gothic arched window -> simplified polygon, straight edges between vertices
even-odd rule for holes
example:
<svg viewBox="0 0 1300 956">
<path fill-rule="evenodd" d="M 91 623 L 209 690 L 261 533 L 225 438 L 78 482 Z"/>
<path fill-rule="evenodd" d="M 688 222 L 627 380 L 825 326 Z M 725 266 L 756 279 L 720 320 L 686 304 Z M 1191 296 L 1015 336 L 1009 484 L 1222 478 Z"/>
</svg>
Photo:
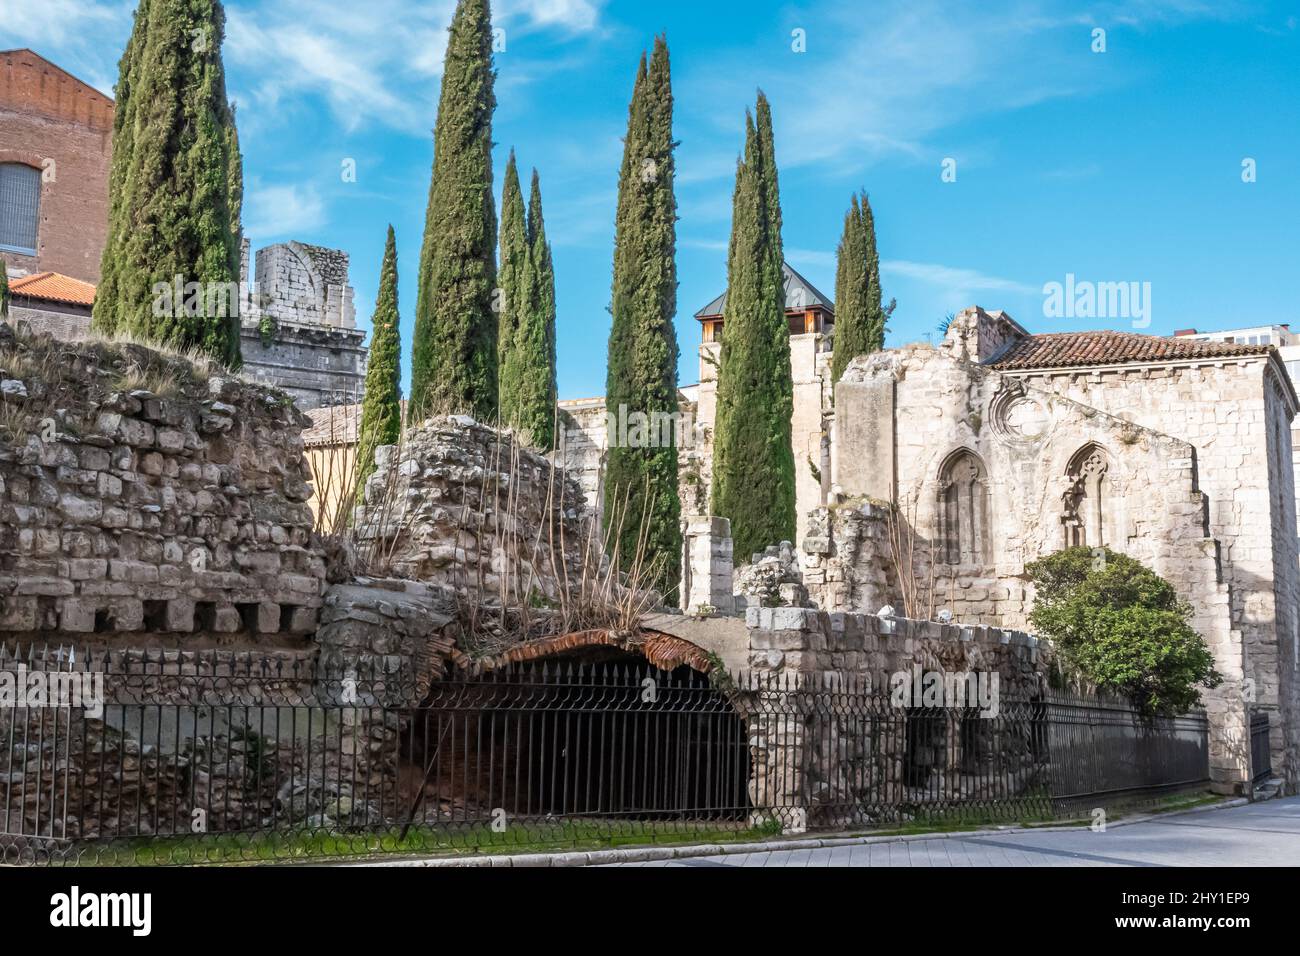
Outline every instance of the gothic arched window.
<svg viewBox="0 0 1300 956">
<path fill-rule="evenodd" d="M 974 453 L 963 450 L 950 455 L 941 469 L 939 479 L 939 535 L 942 562 L 949 564 L 984 564 L 988 562 L 990 533 L 987 478 L 983 464 Z"/>
<path fill-rule="evenodd" d="M 1108 476 L 1109 460 L 1106 451 L 1097 444 L 1089 444 L 1076 453 L 1068 466 L 1067 475 L 1070 481 L 1063 500 L 1064 510 L 1062 521 L 1064 526 L 1066 547 L 1081 546 L 1101 547 L 1107 544 L 1105 513 L 1115 505 Z"/>
</svg>

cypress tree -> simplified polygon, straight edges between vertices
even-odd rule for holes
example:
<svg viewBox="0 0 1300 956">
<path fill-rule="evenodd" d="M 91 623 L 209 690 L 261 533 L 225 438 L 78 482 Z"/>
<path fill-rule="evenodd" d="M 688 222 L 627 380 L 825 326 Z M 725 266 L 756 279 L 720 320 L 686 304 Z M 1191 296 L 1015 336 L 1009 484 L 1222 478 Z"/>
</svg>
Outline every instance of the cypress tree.
<svg viewBox="0 0 1300 956">
<path fill-rule="evenodd" d="M 238 321 L 240 162 L 232 109 L 227 98 L 220 49 L 224 36 L 224 10 L 219 0 L 140 0 L 129 44 L 120 62 L 113 161 L 110 171 L 110 216 L 93 319 L 95 329 L 107 333 L 126 332 L 167 345 L 197 348 L 234 367 L 240 363 Z M 200 283 L 202 296 L 186 291 L 179 302 L 171 295 L 177 275 L 183 284 Z M 164 299 L 155 294 L 155 286 L 169 290 Z"/>
<path fill-rule="evenodd" d="M 520 363 L 516 361 L 516 333 L 523 313 L 528 307 L 531 290 L 529 243 L 527 233 L 527 216 L 517 170 L 515 153 L 511 150 L 504 177 L 499 235 L 500 257 L 497 276 L 498 288 L 498 389 L 501 424 L 519 429 Z"/>
<path fill-rule="evenodd" d="M 379 446 L 397 444 L 401 434 L 400 373 L 400 348 L 397 263 L 394 230 L 390 223 L 383 257 L 375 310 L 373 316 L 369 358 L 358 438 L 357 483 L 358 499 L 362 496 L 366 480 L 375 470 L 374 453 Z"/>
<path fill-rule="evenodd" d="M 545 234 L 538 173 L 533 170 L 526 230 L 528 255 L 523 304 L 514 334 L 515 340 L 513 351 L 517 386 L 515 393 L 515 420 L 519 428 L 528 435 L 535 446 L 545 449 L 553 448 L 557 393 L 555 365 L 555 301 L 553 265 L 550 247 Z"/>
<path fill-rule="evenodd" d="M 781 287 L 780 298 L 784 310 L 783 269 L 784 258 L 782 240 L 782 214 L 780 204 L 772 121 L 770 106 L 765 94 L 759 89 L 757 96 L 755 120 L 761 166 L 761 178 L 765 185 L 764 195 L 768 221 L 768 234 L 776 264 L 775 277 Z"/>
<path fill-rule="evenodd" d="M 128 230 L 123 218 L 124 201 L 127 197 L 126 189 L 115 187 L 126 182 L 132 153 L 136 99 L 133 95 L 133 82 L 137 60 L 146 43 L 150 0 L 139 0 L 133 19 L 133 29 L 119 62 L 119 78 L 114 90 L 115 98 L 110 176 L 108 223 L 105 250 Z M 100 279 L 96 289 L 96 301 L 105 303 L 118 301 L 118 258 L 102 254 Z M 110 334 L 115 331 L 116 317 L 105 306 L 94 310 L 91 321 L 94 327 Z"/>
<path fill-rule="evenodd" d="M 864 190 L 860 203 L 867 269 L 868 309 L 870 320 L 868 343 L 868 352 L 883 349 L 888 319 L 895 307 L 895 300 L 891 299 L 889 305 L 882 306 L 883 297 L 880 278 L 880 269 L 873 215 L 867 196 Z"/>
<path fill-rule="evenodd" d="M 0 320 L 7 320 L 9 313 L 9 304 L 11 295 L 7 277 L 7 270 L 3 262 L 0 262 Z"/>
<path fill-rule="evenodd" d="M 717 399 L 712 494 L 714 514 L 730 518 L 735 552 L 745 557 L 783 540 L 792 540 L 795 532 L 795 479 L 791 431 L 793 399 L 789 337 L 782 290 L 779 228 L 780 216 L 770 114 L 760 93 L 757 127 L 747 112 L 745 152 L 737 165 Z"/>
<path fill-rule="evenodd" d="M 678 347 L 673 321 L 676 310 L 674 151 L 669 51 L 664 36 L 656 38 L 648 69 L 644 53 L 637 71 L 624 146 L 618 194 L 607 379 L 607 410 L 616 422 L 628 422 L 630 414 L 642 414 L 649 425 L 628 448 L 612 441 L 607 460 L 603 514 L 621 565 L 626 570 L 636 561 L 639 537 L 644 542 L 643 566 L 654 570 L 650 584 L 674 605 L 680 577 L 681 545 L 676 428 L 668 441 L 655 420 L 676 422 L 679 409 L 676 385 Z M 628 427 L 629 440 L 639 430 Z"/>
<path fill-rule="evenodd" d="M 890 310 L 882 307 L 878 256 L 875 242 L 874 223 L 867 195 L 863 193 L 852 197 L 837 255 L 835 306 L 834 352 L 832 362 L 833 381 L 838 381 L 850 361 L 854 358 L 883 348 L 887 317 Z"/>
<path fill-rule="evenodd" d="M 497 309 L 502 308 L 495 275 L 496 219 L 492 189 L 491 126 L 495 104 L 489 0 L 459 0 L 450 28 L 435 132 L 434 155 L 419 272 L 411 383 L 411 412 L 415 419 L 445 406 L 490 420 L 496 416 L 498 402 Z"/>
</svg>

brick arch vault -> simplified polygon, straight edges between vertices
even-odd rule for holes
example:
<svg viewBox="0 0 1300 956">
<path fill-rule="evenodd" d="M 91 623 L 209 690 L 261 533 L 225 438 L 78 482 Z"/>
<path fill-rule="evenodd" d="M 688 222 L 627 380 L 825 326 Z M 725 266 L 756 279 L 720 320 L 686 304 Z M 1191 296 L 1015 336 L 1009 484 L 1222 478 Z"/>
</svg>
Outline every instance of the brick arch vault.
<svg viewBox="0 0 1300 956">
<path fill-rule="evenodd" d="M 403 788 L 426 823 L 499 820 L 522 828 L 616 823 L 620 829 L 700 833 L 743 828 L 751 824 L 751 758 L 744 710 L 723 682 L 710 677 L 716 660 L 693 642 L 655 631 L 626 635 L 597 628 L 519 644 L 473 661 L 432 683 L 427 701 L 413 712 L 403 731 Z"/>
</svg>

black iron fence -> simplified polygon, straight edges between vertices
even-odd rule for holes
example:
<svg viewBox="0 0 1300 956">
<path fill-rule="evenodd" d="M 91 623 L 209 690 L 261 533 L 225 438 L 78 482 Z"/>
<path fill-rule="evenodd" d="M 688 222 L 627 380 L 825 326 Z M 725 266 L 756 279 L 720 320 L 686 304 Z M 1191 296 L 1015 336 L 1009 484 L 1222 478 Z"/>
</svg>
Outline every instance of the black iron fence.
<svg viewBox="0 0 1300 956">
<path fill-rule="evenodd" d="M 1268 711 L 1252 711 L 1250 724 L 1251 744 L 1251 764 L 1254 783 L 1259 783 L 1269 778 L 1272 774 L 1269 735 L 1270 725 Z"/>
<path fill-rule="evenodd" d="M 756 674 L 711 679 L 692 671 L 603 664 L 539 665 L 418 685 L 402 670 L 321 670 L 303 664 L 199 659 L 67 666 L 103 678 L 103 706 L 34 706 L 0 709 L 0 861 L 157 863 L 300 858 L 360 853 L 598 845 L 621 842 L 742 838 L 748 835 L 893 826 L 917 821 L 1041 818 L 1202 783 L 1208 779 L 1207 725 L 1203 714 L 1147 721 L 1119 703 L 1070 698 L 983 701 L 984 706 L 900 707 L 890 693 L 862 684 Z"/>
</svg>

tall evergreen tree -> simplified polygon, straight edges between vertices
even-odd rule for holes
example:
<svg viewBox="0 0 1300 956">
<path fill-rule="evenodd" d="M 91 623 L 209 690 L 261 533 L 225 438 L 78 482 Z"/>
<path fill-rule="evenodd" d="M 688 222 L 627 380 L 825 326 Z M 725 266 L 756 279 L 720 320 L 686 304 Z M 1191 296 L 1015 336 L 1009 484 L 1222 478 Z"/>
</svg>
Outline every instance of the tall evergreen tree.
<svg viewBox="0 0 1300 956">
<path fill-rule="evenodd" d="M 530 297 L 530 260 L 527 230 L 527 215 L 518 175 L 515 155 L 512 149 L 504 176 L 499 237 L 499 261 L 497 277 L 498 297 L 498 392 L 501 423 L 513 427 L 519 427 L 519 366 L 515 359 L 516 333 Z"/>
<path fill-rule="evenodd" d="M 837 255 L 834 344 L 832 365 L 833 381 L 838 381 L 850 361 L 854 358 L 883 348 L 887 317 L 892 308 L 882 307 L 880 281 L 879 260 L 875 242 L 874 223 L 867 195 L 863 193 L 852 197 Z"/>
<path fill-rule="evenodd" d="M 110 176 L 108 223 L 105 251 L 101 256 L 100 278 L 96 291 L 96 300 L 105 304 L 93 312 L 92 326 L 110 333 L 116 330 L 116 313 L 111 313 L 106 303 L 118 301 L 118 257 L 106 255 L 109 242 L 115 242 L 129 230 L 123 213 L 128 195 L 125 186 L 131 166 L 137 98 L 133 94 L 133 83 L 137 63 L 147 43 L 150 0 L 139 0 L 133 19 L 133 29 L 119 61 L 119 78 L 114 90 L 115 98 Z"/>
<path fill-rule="evenodd" d="M 864 190 L 860 203 L 866 252 L 868 288 L 869 292 L 868 302 L 870 319 L 870 334 L 868 339 L 869 351 L 883 350 L 888 318 L 893 313 L 896 303 L 892 298 L 888 305 L 882 305 L 883 297 L 880 276 L 880 268 L 873 214 L 867 195 Z"/>
<path fill-rule="evenodd" d="M 9 312 L 9 302 L 11 297 L 6 268 L 3 262 L 0 262 L 0 320 L 4 320 L 8 318 Z"/>
<path fill-rule="evenodd" d="M 679 410 L 676 383 L 678 348 L 673 321 L 676 310 L 675 225 L 673 106 L 667 39 L 657 36 L 648 67 L 643 54 L 637 71 L 624 146 L 618 194 L 606 396 L 608 413 L 618 422 L 627 422 L 629 414 L 643 414 L 652 427 L 626 430 L 632 441 L 611 443 L 606 466 L 604 516 L 607 528 L 619 530 L 612 543 L 625 570 L 636 560 L 639 538 L 644 541 L 643 566 L 655 569 L 652 584 L 670 604 L 675 603 L 680 578 L 681 544 L 676 431 L 667 442 L 655 419 L 674 421 Z"/>
<path fill-rule="evenodd" d="M 434 155 L 419 272 L 413 352 L 410 409 L 415 419 L 445 406 L 486 419 L 495 418 L 498 405 L 497 309 L 503 307 L 496 285 L 496 223 L 491 154 L 492 118 L 495 104 L 489 0 L 459 0 L 450 28 L 435 132 Z"/>
<path fill-rule="evenodd" d="M 235 367 L 239 362 L 239 213 L 242 178 L 233 111 L 227 99 L 221 52 L 225 19 L 221 0 L 140 0 L 130 40 L 119 65 L 113 163 L 110 170 L 110 215 L 93 318 L 95 328 L 106 333 L 127 332 L 168 345 L 198 348 Z M 203 295 L 158 299 L 154 285 L 172 288 L 178 275 L 183 283 L 201 283 Z"/>
<path fill-rule="evenodd" d="M 793 540 L 795 529 L 795 478 L 791 431 L 793 400 L 789 338 L 781 281 L 780 213 L 770 111 L 760 93 L 757 125 L 747 112 L 745 153 L 737 165 L 717 399 L 712 492 L 713 513 L 730 519 L 735 552 L 743 558 L 783 540 Z"/>
<path fill-rule="evenodd" d="M 400 350 L 397 261 L 394 229 L 389 224 L 373 320 L 364 396 L 358 436 L 357 493 L 361 497 L 367 479 L 375 469 L 374 455 L 377 447 L 398 443 L 401 433 Z"/>
<path fill-rule="evenodd" d="M 539 178 L 534 169 L 526 223 L 527 255 L 526 282 L 523 289 L 523 303 L 514 332 L 513 369 L 515 388 L 511 422 L 527 434 L 534 445 L 547 449 L 553 447 L 556 409 L 555 336 L 555 301 L 553 263 L 544 228 Z"/>
</svg>

